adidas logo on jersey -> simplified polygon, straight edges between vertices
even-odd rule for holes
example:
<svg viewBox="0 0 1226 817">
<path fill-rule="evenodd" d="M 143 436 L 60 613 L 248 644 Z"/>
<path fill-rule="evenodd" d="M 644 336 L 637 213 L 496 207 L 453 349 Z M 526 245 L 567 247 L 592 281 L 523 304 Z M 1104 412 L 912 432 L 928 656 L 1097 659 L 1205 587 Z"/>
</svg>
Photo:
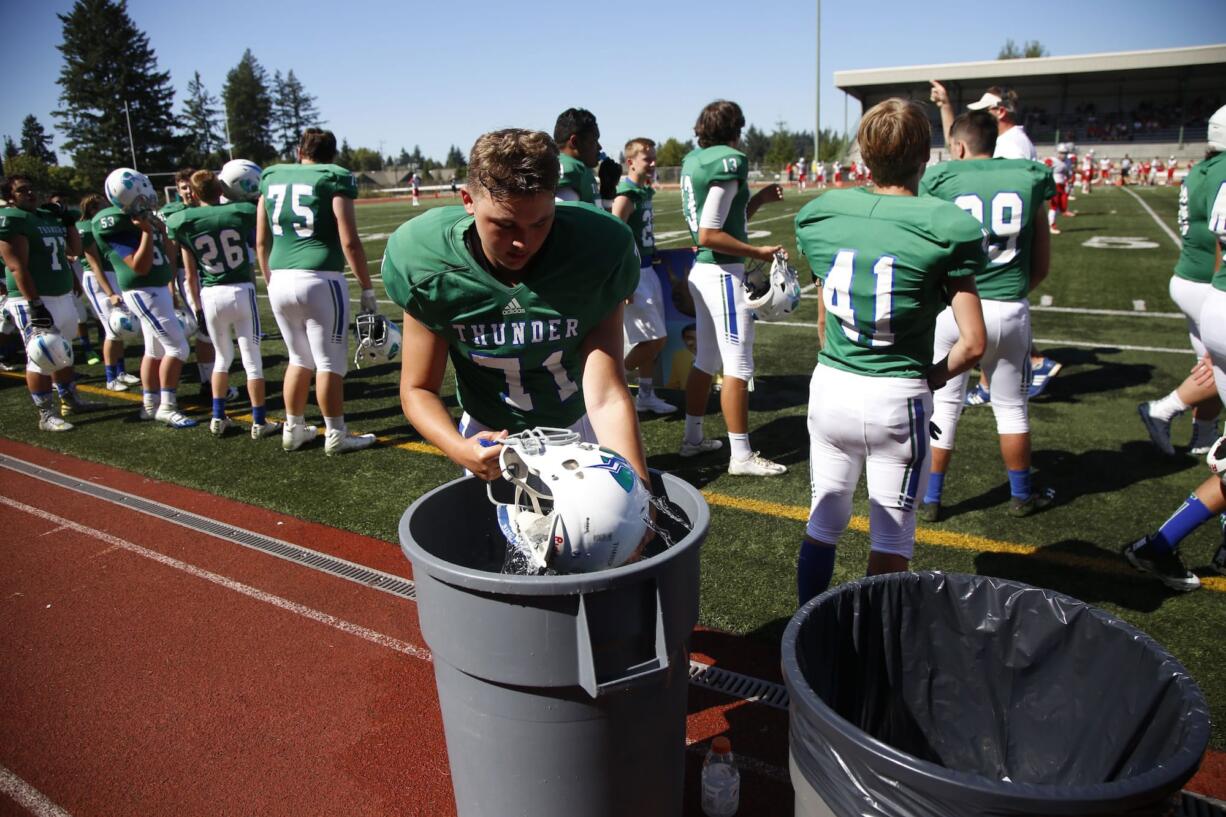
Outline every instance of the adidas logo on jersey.
<svg viewBox="0 0 1226 817">
<path fill-rule="evenodd" d="M 501 314 L 504 316 L 519 314 L 525 314 L 526 310 L 519 304 L 516 298 L 512 298 L 504 307 Z"/>
</svg>

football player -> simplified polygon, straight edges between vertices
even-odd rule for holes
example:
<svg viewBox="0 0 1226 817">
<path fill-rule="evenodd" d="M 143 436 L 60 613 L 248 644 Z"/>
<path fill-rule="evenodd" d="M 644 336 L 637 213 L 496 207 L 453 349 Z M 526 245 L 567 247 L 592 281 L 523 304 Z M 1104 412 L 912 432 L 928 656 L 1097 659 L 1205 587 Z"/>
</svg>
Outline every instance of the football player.
<svg viewBox="0 0 1226 817">
<path fill-rule="evenodd" d="M 629 351 L 624 359 L 627 370 L 638 370 L 638 376 L 637 411 L 671 415 L 677 407 L 655 395 L 653 378 L 657 359 L 667 342 L 667 330 L 661 284 L 652 264 L 655 252 L 652 203 L 656 153 L 654 141 L 641 137 L 628 141 L 624 148 L 628 174 L 618 183 L 612 203 L 612 213 L 628 224 L 635 238 L 639 256 L 640 271 L 638 286 L 624 308 L 624 326 L 625 342 Z"/>
<path fill-rule="evenodd" d="M 1164 397 L 1139 404 L 1138 411 L 1152 442 L 1169 457 L 1176 453 L 1171 440 L 1171 426 L 1174 419 L 1192 408 L 1193 425 L 1189 454 L 1205 454 L 1218 435 L 1218 420 L 1222 406 L 1212 382 L 1206 383 L 1198 370 L 1205 362 L 1208 351 L 1202 338 L 1204 309 L 1210 299 L 1215 271 L 1221 264 L 1221 250 L 1217 237 L 1210 227 L 1210 215 L 1216 199 L 1226 181 L 1226 107 L 1213 116 L 1221 115 L 1223 124 L 1213 129 L 1218 141 L 1210 140 L 1205 160 L 1196 164 L 1181 183 L 1178 216 L 1179 229 L 1182 237 L 1180 253 L 1169 284 L 1170 297 L 1186 315 L 1190 341 L 1198 360 L 1197 367 L 1176 389 Z"/>
<path fill-rule="evenodd" d="M 627 225 L 595 209 L 553 200 L 559 172 L 558 148 L 546 133 L 510 128 L 481 135 L 472 148 L 462 206 L 439 207 L 399 227 L 388 241 L 381 272 L 389 297 L 404 308 L 404 346 L 415 351 L 402 357 L 401 404 L 410 423 L 454 462 L 486 481 L 500 477 L 498 439 L 534 427 L 568 428 L 624 457 L 642 479 L 647 480 L 646 461 L 633 402 L 624 380 L 622 304 L 636 289 L 640 269 L 633 236 Z M 463 413 L 458 430 L 440 395 L 449 356 L 455 371 L 458 397 Z"/>
<path fill-rule="evenodd" d="M 343 266 L 346 261 L 361 286 L 360 307 L 363 312 L 377 312 L 377 303 L 357 229 L 353 202 L 357 193 L 355 178 L 348 170 L 332 163 L 338 150 L 333 132 L 307 127 L 300 140 L 297 164 L 279 164 L 266 169 L 261 180 L 257 219 L 257 252 L 272 309 L 290 355 L 282 392 L 287 415 L 282 438 L 283 450 L 294 451 L 317 435 L 317 427 L 305 423 L 305 410 L 314 371 L 316 395 L 326 425 L 325 454 L 332 455 L 367 448 L 376 442 L 373 434 L 349 435 L 344 418 L 343 380 L 348 368 L 349 300 Z"/>
<path fill-rule="evenodd" d="M 171 290 L 174 274 L 162 221 L 151 211 L 129 215 L 117 206 L 101 209 L 93 218 L 91 226 L 98 252 L 112 265 L 128 311 L 139 318 L 144 341 L 144 354 L 141 364 L 143 399 L 139 419 L 154 419 L 176 429 L 195 427 L 196 421 L 180 411 L 177 400 L 177 390 L 182 368 L 189 355 L 189 346 L 184 329 L 175 313 Z"/>
<path fill-rule="evenodd" d="M 260 324 L 249 245 L 256 229 L 256 205 L 235 195 L 228 195 L 231 201 L 221 205 L 222 183 L 211 170 L 194 172 L 189 183 L 197 206 L 184 209 L 172 215 L 167 223 L 170 236 L 180 248 L 186 273 L 186 287 L 194 302 L 202 304 L 202 313 L 198 318 L 212 340 L 216 358 L 211 376 L 213 397 L 210 430 L 214 436 L 222 436 L 233 424 L 225 409 L 229 385 L 229 371 L 234 355 L 234 341 L 236 337 L 246 376 L 253 417 L 251 437 L 256 440 L 282 433 L 282 424 L 267 420 L 265 401 L 265 385 L 260 347 Z"/>
<path fill-rule="evenodd" d="M 117 336 L 110 324 L 111 311 L 122 306 L 122 298 L 114 269 L 98 247 L 94 239 L 91 223 L 93 218 L 105 205 L 105 200 L 99 194 L 90 194 L 80 202 L 81 220 L 76 223 L 82 242 L 82 256 L 85 260 L 87 268 L 84 272 L 82 284 L 88 301 L 103 329 L 104 339 L 102 352 L 107 389 L 111 391 L 127 391 L 129 387 L 141 384 L 140 378 L 125 372 L 123 340 Z"/>
<path fill-rule="evenodd" d="M 78 316 L 73 289 L 74 276 L 67 257 L 81 254 L 81 241 L 74 219 L 60 208 L 40 209 L 33 181 L 30 177 L 14 173 L 0 184 L 0 195 L 8 204 L 0 210 L 0 258 L 5 268 L 6 308 L 25 342 L 40 332 L 57 332 L 70 343 L 78 332 Z M 26 384 L 38 413 L 38 427 L 45 432 L 70 431 L 74 426 L 63 418 L 93 407 L 77 397 L 74 368 L 68 365 L 50 375 L 44 374 L 31 360 L 26 367 Z M 55 414 L 52 394 L 52 382 L 60 399 L 60 417 Z"/>
<path fill-rule="evenodd" d="M 599 140 L 600 133 L 595 116 L 585 109 L 569 108 L 561 113 L 556 120 L 553 137 L 559 151 L 560 174 L 555 195 L 556 201 L 581 201 L 594 205 L 599 195 L 598 183 L 592 169 L 598 166 L 601 147 Z"/>
<path fill-rule="evenodd" d="M 212 341 L 201 325 L 194 341 L 194 348 L 200 385 L 199 399 L 206 405 L 210 404 L 213 398 L 210 375 L 214 367 L 215 355 Z M 157 212 L 164 225 L 175 214 L 199 204 L 190 183 L 194 169 L 182 168 L 175 173 L 175 181 L 178 200 L 169 202 Z M 197 316 L 201 313 L 201 305 L 196 299 L 197 294 L 185 286 L 185 270 L 182 264 L 181 249 L 171 240 L 170 248 L 175 290 L 181 307 Z M 235 391 L 227 397 L 237 396 Z"/>
<path fill-rule="evenodd" d="M 1203 523 L 1226 511 L 1226 465 L 1226 437 L 1211 445 L 1210 457 L 1217 458 L 1219 473 L 1203 481 L 1158 529 L 1125 547 L 1123 556 L 1137 569 L 1152 573 L 1167 586 L 1175 590 L 1190 591 L 1200 587 L 1200 579 L 1186 567 L 1178 550 L 1179 542 Z M 1225 105 L 1213 114 L 1208 125 L 1208 155 L 1205 161 L 1197 163 L 1185 179 L 1181 196 L 1181 230 L 1184 234 L 1184 249 L 1194 242 L 1203 249 L 1206 241 L 1215 243 L 1218 262 L 1226 236 L 1226 109 Z M 1207 289 L 1201 291 L 1203 300 L 1199 321 L 1202 342 L 1211 359 L 1212 379 L 1220 403 L 1226 403 L 1226 267 L 1218 264 Z M 1212 562 L 1213 569 L 1226 575 L 1226 538 L 1226 534 Z M 1198 372 L 1201 385 L 1209 380 L 1202 365 Z M 1203 271 L 1203 263 L 1196 268 Z"/>
<path fill-rule="evenodd" d="M 1051 169 L 1026 159 L 992 159 L 997 131 L 992 117 L 981 111 L 968 111 L 958 116 L 951 127 L 949 148 L 954 160 L 928 169 L 920 186 L 921 193 L 952 202 L 972 215 L 989 234 L 988 263 L 975 278 L 988 339 L 980 366 L 993 385 L 991 402 L 1010 488 L 1009 515 L 1023 517 L 1051 504 L 1050 494 L 1034 492 L 1031 480 L 1031 443 L 1027 404 L 1028 370 L 1031 329 L 1027 294 L 1047 276 L 1050 264 L 1050 240 L 1047 233 L 1046 202 L 1057 193 Z M 918 516 L 933 523 L 939 518 L 941 498 L 969 376 L 962 374 L 951 378 L 934 396 L 934 423 L 940 434 L 934 437 L 931 474 Z M 958 340 L 959 332 L 953 307 L 943 310 L 937 321 L 934 360 L 943 360 Z"/>
<path fill-rule="evenodd" d="M 759 456 L 749 445 L 748 410 L 748 385 L 753 375 L 754 322 L 745 287 L 745 258 L 750 257 L 769 264 L 782 247 L 749 245 L 747 222 L 764 203 L 782 200 L 782 188 L 777 184 L 768 185 L 750 197 L 747 157 L 737 147 L 745 120 L 739 105 L 722 99 L 705 106 L 694 127 L 699 147 L 684 157 L 681 173 L 682 210 L 694 244 L 699 248 L 688 281 L 696 312 L 698 349 L 686 383 L 686 421 L 680 456 L 689 457 L 723 448 L 721 440 L 704 438 L 703 422 L 714 373 L 722 369 L 723 375 L 720 402 L 731 448 L 728 473 L 734 475 L 767 476 L 783 474 L 787 467 Z"/>
<path fill-rule="evenodd" d="M 837 543 L 850 521 L 853 493 L 867 465 L 871 550 L 868 562 L 869 575 L 907 570 L 915 544 L 915 503 L 923 493 L 929 470 L 929 427 L 933 404 L 932 392 L 973 366 L 985 350 L 985 329 L 974 277 L 985 268 L 985 235 L 979 221 L 952 203 L 916 194 L 930 154 L 931 129 L 923 108 L 916 102 L 889 98 L 864 113 L 856 139 L 877 186 L 829 192 L 806 205 L 796 216 L 796 242 L 821 284 L 824 336 L 811 384 L 809 408 L 811 511 L 797 565 L 797 594 L 802 605 L 830 585 Z M 958 332 L 946 358 L 932 362 L 936 317 L 949 302 Z"/>
<path fill-rule="evenodd" d="M 1067 153 L 1062 150 L 1057 155 L 1051 165 L 1051 177 L 1054 183 L 1054 192 L 1050 200 L 1046 216 L 1050 235 L 1058 235 L 1062 233 L 1056 225 L 1057 216 L 1066 213 L 1068 209 L 1068 186 L 1069 182 L 1067 158 Z"/>
</svg>

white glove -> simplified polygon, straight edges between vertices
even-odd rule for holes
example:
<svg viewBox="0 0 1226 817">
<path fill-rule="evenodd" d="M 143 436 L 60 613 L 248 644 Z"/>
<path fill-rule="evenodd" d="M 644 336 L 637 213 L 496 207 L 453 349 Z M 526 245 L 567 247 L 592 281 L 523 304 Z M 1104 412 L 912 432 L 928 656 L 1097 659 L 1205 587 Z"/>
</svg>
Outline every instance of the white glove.
<svg viewBox="0 0 1226 817">
<path fill-rule="evenodd" d="M 374 289 L 370 288 L 361 290 L 360 301 L 360 308 L 362 313 L 375 313 L 377 310 L 377 303 Z"/>
</svg>

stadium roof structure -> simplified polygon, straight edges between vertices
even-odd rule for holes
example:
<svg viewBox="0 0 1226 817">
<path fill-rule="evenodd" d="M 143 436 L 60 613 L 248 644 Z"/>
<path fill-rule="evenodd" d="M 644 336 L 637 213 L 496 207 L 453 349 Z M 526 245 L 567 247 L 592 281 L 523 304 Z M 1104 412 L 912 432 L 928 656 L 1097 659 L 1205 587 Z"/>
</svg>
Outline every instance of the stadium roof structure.
<svg viewBox="0 0 1226 817">
<path fill-rule="evenodd" d="M 1028 131 L 1086 128 L 1087 120 L 1103 124 L 1111 117 L 1114 127 L 1125 121 L 1131 131 L 1134 118 L 1155 117 L 1164 132 L 1187 125 L 1202 128 L 1206 119 L 1223 102 L 1223 77 L 1226 73 L 1226 44 L 1151 50 L 835 71 L 835 85 L 868 107 L 892 96 L 928 101 L 931 79 L 943 82 L 956 109 L 963 109 L 992 85 L 1007 86 L 1018 93 L 1023 111 L 1033 118 L 1026 122 Z"/>
</svg>

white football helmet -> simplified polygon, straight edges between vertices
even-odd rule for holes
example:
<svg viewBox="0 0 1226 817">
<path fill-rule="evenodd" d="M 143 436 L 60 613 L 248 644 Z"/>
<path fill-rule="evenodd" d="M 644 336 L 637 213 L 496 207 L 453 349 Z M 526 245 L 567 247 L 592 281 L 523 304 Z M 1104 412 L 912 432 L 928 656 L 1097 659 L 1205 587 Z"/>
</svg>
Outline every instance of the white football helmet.
<svg viewBox="0 0 1226 817">
<path fill-rule="evenodd" d="M 72 366 L 74 361 L 74 355 L 71 343 L 57 332 L 43 332 L 35 331 L 29 338 L 26 344 L 27 359 L 36 366 L 40 372 L 46 375 L 50 375 L 64 368 Z"/>
<path fill-rule="evenodd" d="M 1226 151 L 1226 106 L 1222 106 L 1209 118 L 1207 136 L 1208 146 L 1211 150 L 1220 151 Z"/>
<path fill-rule="evenodd" d="M 373 313 L 358 314 L 355 320 L 355 332 L 357 340 L 357 347 L 354 360 L 355 366 L 361 368 L 364 363 L 374 365 L 395 360 L 402 348 L 401 333 L 395 323 L 381 315 Z"/>
<path fill-rule="evenodd" d="M 189 310 L 181 309 L 175 309 L 175 315 L 183 329 L 188 343 L 194 342 L 197 336 L 199 328 L 195 317 Z"/>
<path fill-rule="evenodd" d="M 229 201 L 253 201 L 258 199 L 262 172 L 261 167 L 249 160 L 243 159 L 234 159 L 229 161 L 222 167 L 218 177 L 226 197 Z"/>
<path fill-rule="evenodd" d="M 141 335 L 139 322 L 125 306 L 119 306 L 111 309 L 108 318 L 109 327 L 119 340 L 125 342 L 137 340 Z"/>
<path fill-rule="evenodd" d="M 0 334 L 8 335 L 15 334 L 18 330 L 17 325 L 7 307 L 8 295 L 0 296 Z"/>
<path fill-rule="evenodd" d="M 577 433 L 563 429 L 536 427 L 501 440 L 500 464 L 503 478 L 515 487 L 513 503 L 504 503 L 495 498 L 492 483 L 486 488 L 495 506 L 500 526 L 511 544 L 526 555 L 531 566 L 538 569 L 548 567 L 560 573 L 585 573 L 617 567 L 638 557 L 648 529 L 650 495 L 627 461 L 615 452 L 581 441 Z"/>
<path fill-rule="evenodd" d="M 1206 456 L 1206 460 L 1212 473 L 1216 474 L 1226 483 L 1226 435 L 1216 441 L 1210 448 Z"/>
<path fill-rule="evenodd" d="M 748 296 L 748 306 L 754 311 L 757 318 L 768 322 L 781 320 L 794 311 L 801 301 L 800 287 L 796 270 L 789 265 L 785 255 L 780 252 L 775 255 L 768 274 L 764 264 L 760 264 L 754 269 L 747 271 L 745 284 Z"/>
<path fill-rule="evenodd" d="M 106 196 L 110 203 L 130 215 L 137 215 L 144 212 L 155 211 L 157 207 L 157 194 L 148 177 L 138 171 L 127 168 L 119 168 L 109 173 L 104 186 Z"/>
</svg>

